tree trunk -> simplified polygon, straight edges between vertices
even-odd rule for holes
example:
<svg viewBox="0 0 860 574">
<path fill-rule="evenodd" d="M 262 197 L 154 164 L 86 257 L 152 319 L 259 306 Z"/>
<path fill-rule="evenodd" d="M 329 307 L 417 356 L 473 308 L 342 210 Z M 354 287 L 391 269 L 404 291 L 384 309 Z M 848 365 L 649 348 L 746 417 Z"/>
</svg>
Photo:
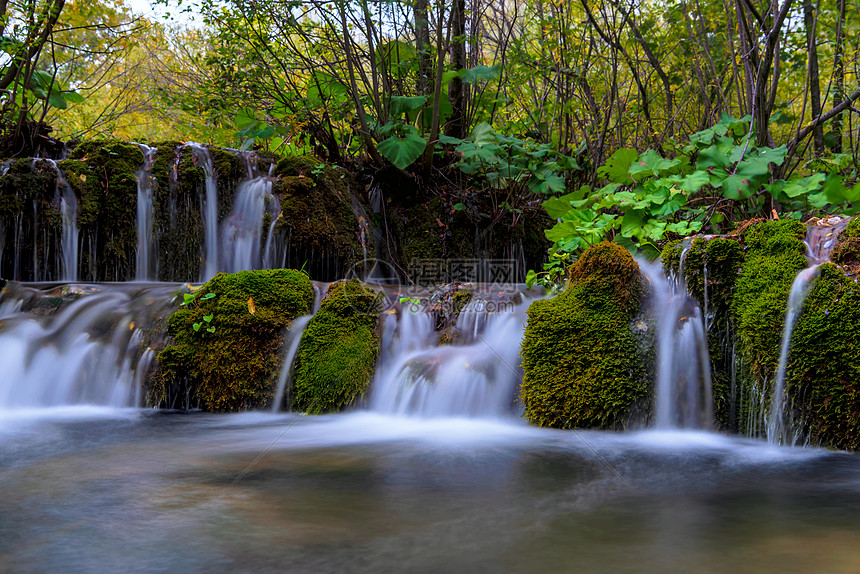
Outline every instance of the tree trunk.
<svg viewBox="0 0 860 574">
<path fill-rule="evenodd" d="M 466 53 L 466 29 L 465 0 L 454 0 L 452 4 L 451 23 L 450 60 L 456 70 L 467 68 Z M 465 87 L 461 78 L 456 77 L 449 83 L 448 92 L 448 97 L 452 107 L 452 114 L 450 120 L 446 123 L 445 133 L 452 137 L 461 138 L 465 137 L 465 121 L 467 101 Z"/>
<path fill-rule="evenodd" d="M 804 23 L 808 52 L 808 75 L 807 82 L 810 92 L 810 102 L 812 118 L 818 118 L 821 114 L 821 99 L 816 34 L 818 9 L 812 5 L 811 0 L 805 0 L 803 8 L 804 18 Z M 817 124 L 813 131 L 813 142 L 815 157 L 821 157 L 824 153 L 824 141 L 823 128 L 822 124 Z"/>
</svg>

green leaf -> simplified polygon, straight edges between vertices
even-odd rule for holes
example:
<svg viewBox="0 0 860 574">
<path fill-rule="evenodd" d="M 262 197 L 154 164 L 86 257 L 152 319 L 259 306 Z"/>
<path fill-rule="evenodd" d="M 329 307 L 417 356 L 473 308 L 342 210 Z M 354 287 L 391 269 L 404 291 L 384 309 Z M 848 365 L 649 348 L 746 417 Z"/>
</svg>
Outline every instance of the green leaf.
<svg viewBox="0 0 860 574">
<path fill-rule="evenodd" d="M 550 229 L 545 231 L 545 235 L 547 239 L 555 243 L 577 235 L 576 228 L 572 222 L 562 221 L 564 222 L 559 222 Z"/>
<path fill-rule="evenodd" d="M 59 109 L 67 109 L 67 103 L 62 93 L 58 91 L 51 91 L 48 98 L 48 103 L 52 106 Z"/>
<path fill-rule="evenodd" d="M 207 323 L 210 323 L 212 320 L 214 316 L 214 314 L 211 314 L 203 316 L 203 320 Z"/>
<path fill-rule="evenodd" d="M 481 122 L 474 127 L 472 134 L 472 138 L 475 143 L 479 145 L 490 145 L 498 143 L 498 138 L 496 133 L 490 125 L 486 122 Z"/>
<path fill-rule="evenodd" d="M 427 102 L 428 96 L 402 97 L 404 96 L 392 96 L 390 99 L 390 103 L 389 112 L 392 117 L 396 118 L 413 111 L 421 108 Z"/>
<path fill-rule="evenodd" d="M 237 112 L 235 120 L 237 129 L 241 131 L 244 130 L 250 130 L 257 129 L 258 121 L 254 115 L 254 111 L 249 108 L 244 108 Z"/>
<path fill-rule="evenodd" d="M 73 91 L 62 91 L 63 96 L 67 102 L 74 103 L 82 103 L 85 101 L 85 97 L 78 93 Z"/>
<path fill-rule="evenodd" d="M 498 64 L 493 66 L 479 65 L 473 68 L 463 70 L 461 76 L 463 82 L 475 84 L 474 83 L 490 81 L 499 77 L 501 72 L 501 65 Z"/>
<path fill-rule="evenodd" d="M 424 138 L 416 134 L 407 134 L 404 138 L 392 137 L 382 141 L 377 146 L 379 153 L 394 165 L 400 169 L 404 169 L 414 163 L 421 155 L 425 149 L 427 144 Z"/>
<path fill-rule="evenodd" d="M 202 325 L 202 323 L 193 323 L 192 327 L 195 332 L 198 332 L 200 329 Z"/>
<path fill-rule="evenodd" d="M 631 183 L 632 181 L 628 173 L 631 165 L 640 156 L 634 149 L 620 148 L 608 158 L 604 166 L 600 167 L 597 171 L 598 175 L 607 179 L 612 182 L 623 184 Z"/>
<path fill-rule="evenodd" d="M 709 183 L 709 176 L 707 172 L 698 170 L 688 175 L 683 177 L 680 189 L 688 193 L 696 193 L 703 187 Z"/>
<path fill-rule="evenodd" d="M 202 300 L 207 300 L 216 297 L 216 293 L 210 293 L 212 292 L 205 294 L 202 298 Z"/>
<path fill-rule="evenodd" d="M 209 327 L 207 327 L 206 331 L 208 331 L 210 333 L 214 333 L 216 330 L 217 329 L 213 326 Z"/>
<path fill-rule="evenodd" d="M 443 134 L 439 136 L 438 140 L 441 144 L 458 146 L 464 142 L 464 140 L 457 138 L 451 137 Z"/>
<path fill-rule="evenodd" d="M 453 209 L 457 211 L 462 211 L 466 209 L 466 206 L 462 203 L 458 203 L 453 206 Z"/>
<path fill-rule="evenodd" d="M 802 195 L 806 195 L 819 190 L 823 181 L 826 179 L 826 174 L 818 173 L 804 178 L 799 178 L 790 180 L 783 186 L 782 191 L 788 198 L 795 198 Z"/>
<path fill-rule="evenodd" d="M 679 159 L 666 159 L 660 156 L 657 152 L 649 149 L 638 157 L 637 161 L 632 162 L 628 170 L 630 177 L 637 181 L 647 177 L 657 177 L 669 174 L 675 172 L 681 163 Z"/>
</svg>

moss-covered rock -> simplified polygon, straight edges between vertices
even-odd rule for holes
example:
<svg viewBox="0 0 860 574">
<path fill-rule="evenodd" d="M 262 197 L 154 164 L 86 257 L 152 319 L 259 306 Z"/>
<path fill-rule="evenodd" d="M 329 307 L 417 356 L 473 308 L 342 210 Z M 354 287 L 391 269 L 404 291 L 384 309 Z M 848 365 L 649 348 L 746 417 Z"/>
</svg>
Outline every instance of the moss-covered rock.
<svg viewBox="0 0 860 574">
<path fill-rule="evenodd" d="M 174 407 L 181 405 L 186 395 L 191 396 L 191 404 L 209 411 L 237 411 L 270 405 L 282 363 L 285 334 L 294 318 L 311 312 L 314 299 L 313 285 L 304 273 L 291 270 L 262 270 L 226 274 L 220 273 L 195 292 L 194 299 L 170 316 L 167 333 L 173 340 L 158 356 L 160 366 L 148 401 L 154 406 Z"/>
<path fill-rule="evenodd" d="M 271 190 L 281 204 L 281 216 L 276 224 L 274 231 L 287 266 L 305 267 L 316 279 L 335 280 L 343 277 L 352 265 L 362 261 L 365 256 L 374 257 L 374 241 L 367 218 L 362 212 L 367 212 L 359 195 L 350 192 L 350 177 L 346 171 L 322 165 L 316 158 L 305 156 L 289 156 L 278 161 L 273 175 L 278 178 Z"/>
<path fill-rule="evenodd" d="M 121 281 L 134 277 L 137 240 L 136 222 L 137 216 L 137 181 L 135 173 L 143 163 L 143 154 L 136 145 L 112 140 L 99 140 L 82 143 L 71 152 L 68 161 L 60 162 L 59 166 L 66 174 L 66 179 L 80 198 L 80 210 L 78 224 L 82 237 L 90 237 L 88 248 L 83 250 L 80 272 L 80 277 L 95 280 Z"/>
<path fill-rule="evenodd" d="M 802 223 L 792 220 L 760 222 L 744 231 L 743 240 L 747 249 L 742 269 L 737 281 L 732 308 L 736 321 L 739 349 L 745 363 L 757 380 L 771 378 L 778 365 L 781 334 L 791 285 L 798 272 L 807 267 L 804 239 L 807 230 Z"/>
<path fill-rule="evenodd" d="M 379 327 L 379 315 L 383 300 L 382 294 L 356 280 L 333 283 L 329 288 L 320 308 L 308 324 L 302 336 L 295 362 L 294 389 L 292 394 L 294 409 L 313 414 L 340 411 L 362 399 L 373 377 L 380 344 Z"/>
<path fill-rule="evenodd" d="M 844 449 L 857 450 L 860 446 L 860 329 L 860 286 L 830 262 L 821 266 L 813 287 L 805 300 L 792 335 L 786 379 L 788 403 L 792 408 L 792 418 L 803 434 L 815 444 Z"/>
<path fill-rule="evenodd" d="M 570 284 L 567 290 L 552 299 L 536 301 L 528 309 L 528 319 L 522 349 L 524 376 L 520 397 L 525 410 L 524 415 L 533 424 L 561 428 L 622 428 L 627 422 L 628 416 L 641 402 L 649 400 L 648 361 L 644 359 L 632 326 L 642 306 L 644 281 L 637 264 L 625 249 L 614 243 L 603 242 L 587 250 L 570 269 Z"/>
</svg>

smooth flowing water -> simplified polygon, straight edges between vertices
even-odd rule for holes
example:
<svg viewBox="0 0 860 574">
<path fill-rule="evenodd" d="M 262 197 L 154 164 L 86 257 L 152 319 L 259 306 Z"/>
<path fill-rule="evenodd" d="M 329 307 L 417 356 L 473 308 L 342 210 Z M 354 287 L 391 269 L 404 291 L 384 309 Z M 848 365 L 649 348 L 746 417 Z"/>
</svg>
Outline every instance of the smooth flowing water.
<svg viewBox="0 0 860 574">
<path fill-rule="evenodd" d="M 657 368 L 655 384 L 655 426 L 660 429 L 683 428 L 710 428 L 713 423 L 713 403 L 710 364 L 704 318 L 696 302 L 687 294 L 682 281 L 676 282 L 667 279 L 658 263 L 640 262 L 640 267 L 648 280 L 652 297 L 652 310 L 656 325 L 657 348 L 656 352 Z"/>
<path fill-rule="evenodd" d="M 218 202 L 216 178 L 212 156 L 208 148 L 200 144 L 190 142 L 186 144 L 191 148 L 197 165 L 203 169 L 204 173 L 205 199 L 203 206 L 205 261 L 202 280 L 205 281 L 212 278 L 218 272 L 219 258 Z"/>
<path fill-rule="evenodd" d="M 157 274 L 153 268 L 152 254 L 156 253 L 153 243 L 153 236 L 152 169 L 154 158 L 157 148 L 151 148 L 143 144 L 136 144 L 140 149 L 144 157 L 144 162 L 135 175 L 137 182 L 137 239 L 136 262 L 136 281 L 151 281 Z"/>
<path fill-rule="evenodd" d="M 816 450 L 769 447 L 765 443 L 700 432 L 578 433 L 532 428 L 514 421 L 403 418 L 372 413 L 309 417 L 288 414 L 196 415 L 84 408 L 20 413 L 0 424 L 0 570 L 22 572 L 340 572 L 396 572 L 761 573 L 856 572 L 860 564 L 860 459 L 853 455 Z"/>
<path fill-rule="evenodd" d="M 280 211 L 280 204 L 272 192 L 273 178 L 262 176 L 244 181 L 239 185 L 232 213 L 224 222 L 222 228 L 222 260 L 221 267 L 226 273 L 261 268 L 264 261 L 268 264 L 268 259 L 265 255 L 271 245 L 267 238 L 263 238 L 263 225 L 268 206 L 272 222 L 268 230 L 269 234 Z"/>
<path fill-rule="evenodd" d="M 10 286 L 0 305 L 0 354 L 4 368 L 0 383 L 0 571 L 29 572 L 398 572 L 759 573 L 856 572 L 860 566 L 860 458 L 852 454 L 774 446 L 760 441 L 690 430 L 657 430 L 634 433 L 553 430 L 530 427 L 518 417 L 515 396 L 520 374 L 516 358 L 530 293 L 475 297 L 456 321 L 454 344 L 440 344 L 434 314 L 401 303 L 384 314 L 383 348 L 368 410 L 339 415 L 311 416 L 289 413 L 210 414 L 136 409 L 140 379 L 153 355 L 148 349 L 179 285 L 133 283 L 124 285 Z M 295 322 L 285 357 L 288 365 L 305 320 Z"/>
</svg>

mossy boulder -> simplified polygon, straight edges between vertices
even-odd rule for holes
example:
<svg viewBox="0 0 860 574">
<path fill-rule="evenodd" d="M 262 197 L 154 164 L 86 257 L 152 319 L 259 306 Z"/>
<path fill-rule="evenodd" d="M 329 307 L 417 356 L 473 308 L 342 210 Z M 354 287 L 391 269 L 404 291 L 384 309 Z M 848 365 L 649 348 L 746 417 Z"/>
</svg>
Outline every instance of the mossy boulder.
<svg viewBox="0 0 860 574">
<path fill-rule="evenodd" d="M 378 291 L 356 280 L 336 282 L 330 286 L 317 312 L 308 324 L 301 338 L 294 369 L 293 405 L 295 409 L 312 414 L 340 411 L 363 398 L 372 380 L 380 345 L 379 316 L 384 296 Z"/>
<path fill-rule="evenodd" d="M 786 390 L 795 424 L 812 443 L 835 448 L 854 450 L 860 448 L 860 326 L 860 286 L 832 263 L 824 263 L 820 268 L 811 290 L 806 298 L 792 334 L 786 378 Z"/>
<path fill-rule="evenodd" d="M 318 159 L 307 156 L 289 156 L 277 162 L 273 175 L 278 177 L 271 190 L 281 204 L 281 216 L 273 229 L 287 266 L 303 267 L 319 280 L 333 280 L 343 278 L 352 265 L 362 261 L 365 256 L 374 257 L 374 238 L 361 194 L 351 193 L 351 176 L 344 170 L 322 165 Z"/>
<path fill-rule="evenodd" d="M 235 411 L 265 407 L 271 404 L 283 359 L 283 348 L 286 332 L 294 319 L 311 311 L 314 300 L 313 285 L 306 275 L 297 270 L 278 270 L 244 271 L 232 274 L 219 273 L 195 292 L 193 299 L 171 315 L 168 324 L 168 334 L 173 340 L 158 356 L 160 366 L 150 393 L 150 402 L 153 406 L 172 407 L 181 406 L 186 395 L 191 397 L 191 404 L 208 411 Z"/>
<path fill-rule="evenodd" d="M 650 384 L 647 378 L 651 366 L 632 327 L 642 307 L 644 280 L 636 263 L 625 249 L 614 243 L 603 242 L 586 250 L 570 269 L 570 284 L 566 291 L 552 299 L 535 301 L 529 308 L 527 324 L 521 352 L 524 375 L 520 396 L 526 418 L 535 425 L 562 428 L 592 428 L 615 429 L 624 427 L 630 414 L 648 400 Z"/>
<path fill-rule="evenodd" d="M 95 280 L 121 281 L 134 277 L 137 240 L 136 222 L 137 216 L 137 179 L 135 174 L 144 161 L 142 151 L 134 144 L 111 140 L 97 140 L 82 143 L 71 152 L 68 160 L 59 163 L 59 167 L 65 172 L 67 180 L 80 199 L 78 225 L 82 235 L 96 240 L 82 252 L 80 277 Z"/>
<path fill-rule="evenodd" d="M 757 380 L 764 380 L 772 377 L 778 365 L 782 329 L 791 285 L 798 272 L 807 267 L 804 239 L 806 235 L 806 228 L 802 223 L 792 220 L 760 222 L 749 228 L 742 234 L 747 253 L 736 286 L 732 309 L 736 322 L 739 351 L 746 366 Z"/>
</svg>

